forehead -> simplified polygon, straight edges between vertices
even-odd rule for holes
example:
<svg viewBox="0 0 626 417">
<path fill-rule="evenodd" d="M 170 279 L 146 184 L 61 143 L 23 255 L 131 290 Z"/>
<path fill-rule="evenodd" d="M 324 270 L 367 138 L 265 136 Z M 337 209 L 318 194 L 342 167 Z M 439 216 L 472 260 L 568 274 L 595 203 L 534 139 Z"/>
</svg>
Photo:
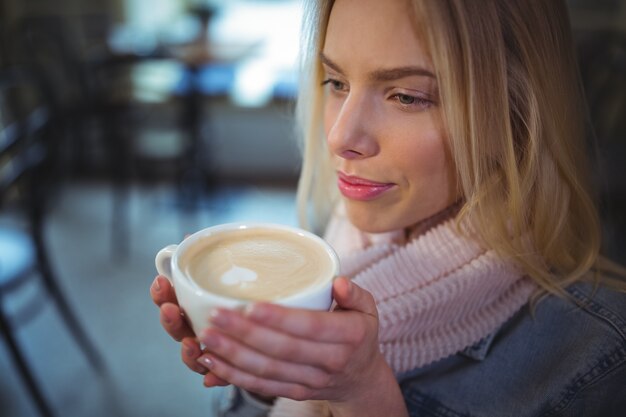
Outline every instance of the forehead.
<svg viewBox="0 0 626 417">
<path fill-rule="evenodd" d="M 415 27 L 414 11 L 409 0 L 336 0 L 332 8 L 328 24 L 323 50 L 325 55 L 342 66 L 354 65 L 365 68 L 372 67 L 397 67 L 411 65 L 417 65 L 428 68 L 432 68 L 428 55 Z"/>
</svg>

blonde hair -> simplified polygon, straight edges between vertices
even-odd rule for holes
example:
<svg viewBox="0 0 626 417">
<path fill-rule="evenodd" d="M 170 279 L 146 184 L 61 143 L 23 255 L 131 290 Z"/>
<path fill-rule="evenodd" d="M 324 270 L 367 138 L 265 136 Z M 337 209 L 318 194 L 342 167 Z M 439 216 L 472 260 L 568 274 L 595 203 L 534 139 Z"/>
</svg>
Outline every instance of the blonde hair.
<svg viewBox="0 0 626 417">
<path fill-rule="evenodd" d="M 434 64 L 440 92 L 439 99 L 459 180 L 458 186 L 465 201 L 458 221 L 468 220 L 485 245 L 516 261 L 543 291 L 562 293 L 563 287 L 582 278 L 598 262 L 601 243 L 599 220 L 587 181 L 589 177 L 586 158 L 586 114 L 566 6 L 562 0 L 486 0 L 479 2 L 459 0 L 414 0 L 416 25 Z M 323 76 L 319 58 L 333 1 L 311 1 L 304 18 L 303 79 L 297 114 L 303 136 L 304 158 L 298 193 L 298 204 L 301 224 L 320 230 L 333 204 L 327 196 L 335 194 L 331 181 L 333 175 L 321 123 L 323 95 L 319 86 Z"/>
<path fill-rule="evenodd" d="M 300 86 L 296 109 L 296 123 L 301 142 L 303 157 L 297 195 L 297 205 L 300 225 L 313 231 L 320 233 L 323 229 L 334 205 L 334 201 L 337 197 L 336 189 L 332 186 L 334 174 L 325 139 L 322 120 L 324 96 L 320 87 L 324 76 L 319 56 L 322 50 L 333 0 L 306 0 L 302 23 L 300 62 Z"/>
</svg>

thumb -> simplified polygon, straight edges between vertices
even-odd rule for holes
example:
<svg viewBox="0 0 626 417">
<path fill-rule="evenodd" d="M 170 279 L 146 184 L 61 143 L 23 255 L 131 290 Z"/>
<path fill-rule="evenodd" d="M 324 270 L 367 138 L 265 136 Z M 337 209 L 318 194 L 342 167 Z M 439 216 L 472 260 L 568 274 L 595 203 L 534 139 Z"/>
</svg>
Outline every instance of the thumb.
<svg viewBox="0 0 626 417">
<path fill-rule="evenodd" d="M 378 315 L 375 301 L 371 293 L 344 277 L 338 277 L 333 284 L 333 296 L 337 304 L 337 309 L 348 310 L 354 310 L 377 317 Z"/>
</svg>

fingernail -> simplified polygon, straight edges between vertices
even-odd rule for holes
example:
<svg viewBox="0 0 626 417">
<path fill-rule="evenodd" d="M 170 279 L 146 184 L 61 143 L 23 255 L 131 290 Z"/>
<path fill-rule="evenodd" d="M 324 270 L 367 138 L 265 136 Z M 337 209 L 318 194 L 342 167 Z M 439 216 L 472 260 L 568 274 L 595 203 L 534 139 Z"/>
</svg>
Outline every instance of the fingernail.
<svg viewBox="0 0 626 417">
<path fill-rule="evenodd" d="M 219 338 L 215 335 L 211 333 L 207 333 L 209 334 L 205 334 L 202 340 L 202 341 L 205 345 L 208 348 L 215 348 L 219 346 Z"/>
<path fill-rule="evenodd" d="M 154 280 L 153 284 L 153 288 L 155 292 L 161 291 L 160 290 L 161 288 L 159 282 L 158 277 Z"/>
<path fill-rule="evenodd" d="M 213 361 L 209 358 L 205 356 L 202 356 L 196 360 L 201 365 L 207 368 L 207 369 L 211 369 L 213 366 L 214 365 Z"/>
<path fill-rule="evenodd" d="M 255 303 L 251 303 L 246 306 L 244 310 L 244 314 L 248 317 L 258 319 L 262 319 L 266 314 L 267 310 L 263 304 Z"/>
<path fill-rule="evenodd" d="M 218 327 L 225 327 L 227 324 L 228 319 L 227 317 L 221 310 L 217 309 L 212 309 L 209 314 L 209 319 L 212 324 Z"/>
</svg>

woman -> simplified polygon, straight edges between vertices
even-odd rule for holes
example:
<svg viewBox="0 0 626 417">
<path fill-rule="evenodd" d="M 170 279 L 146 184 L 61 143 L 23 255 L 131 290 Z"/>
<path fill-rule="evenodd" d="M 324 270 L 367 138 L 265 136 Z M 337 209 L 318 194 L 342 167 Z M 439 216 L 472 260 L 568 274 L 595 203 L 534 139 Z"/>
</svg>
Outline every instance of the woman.
<svg viewBox="0 0 626 417">
<path fill-rule="evenodd" d="M 298 195 L 302 224 L 323 232 L 341 256 L 343 276 L 334 283 L 335 312 L 306 312 L 257 303 L 244 312 L 216 310 L 211 319 L 214 327 L 198 338 L 206 347 L 204 351 L 181 319 L 171 286 L 159 276 L 152 288 L 152 297 L 160 308 L 163 327 L 183 344 L 183 361 L 193 370 L 204 374 L 205 386 L 233 384 L 248 392 L 277 399 L 270 416 L 334 416 L 479 415 L 483 416 L 616 415 L 626 404 L 626 297 L 622 280 L 607 278 L 606 264 L 598 254 L 601 240 L 596 212 L 586 182 L 584 107 L 564 2 L 531 0 L 488 0 L 477 2 L 454 0 L 338 0 L 310 2 L 305 19 L 305 77 L 297 111 L 304 134 L 304 161 Z"/>
</svg>

